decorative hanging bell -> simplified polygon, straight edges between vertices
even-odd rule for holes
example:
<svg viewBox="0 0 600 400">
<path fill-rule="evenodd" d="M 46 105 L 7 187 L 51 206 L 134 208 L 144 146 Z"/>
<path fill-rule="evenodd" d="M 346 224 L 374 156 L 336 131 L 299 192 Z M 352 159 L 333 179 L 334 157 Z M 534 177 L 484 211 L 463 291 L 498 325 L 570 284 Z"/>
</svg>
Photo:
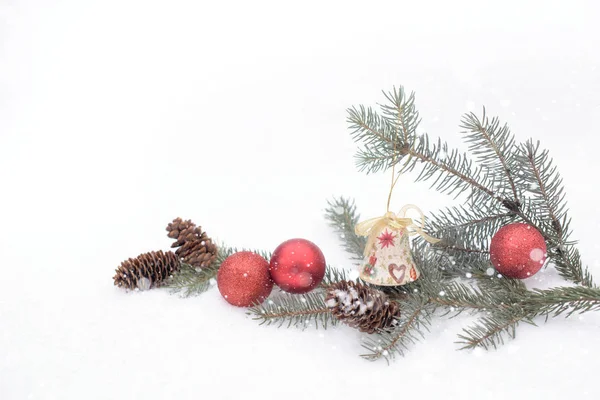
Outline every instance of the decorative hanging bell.
<svg viewBox="0 0 600 400">
<path fill-rule="evenodd" d="M 371 219 L 360 223 L 355 227 L 356 234 L 368 237 L 364 253 L 365 257 L 359 268 L 360 278 L 365 282 L 381 286 L 398 286 L 413 282 L 419 278 L 420 274 L 412 256 L 409 241 L 409 235 L 419 235 L 432 244 L 439 240 L 428 235 L 421 229 L 424 225 L 424 216 L 420 209 L 413 205 L 405 205 L 397 215 L 392 212 L 388 212 L 382 217 Z M 415 209 L 421 216 L 421 226 L 416 225 L 411 218 L 405 218 L 406 212 L 411 209 Z"/>
</svg>

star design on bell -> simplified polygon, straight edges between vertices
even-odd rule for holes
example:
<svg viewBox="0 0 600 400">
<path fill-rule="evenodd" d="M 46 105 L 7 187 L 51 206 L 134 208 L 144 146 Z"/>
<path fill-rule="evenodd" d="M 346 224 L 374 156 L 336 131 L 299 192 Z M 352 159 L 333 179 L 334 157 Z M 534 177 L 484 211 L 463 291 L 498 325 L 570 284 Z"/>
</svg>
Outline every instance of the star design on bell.
<svg viewBox="0 0 600 400">
<path fill-rule="evenodd" d="M 382 249 L 387 247 L 390 246 L 394 247 L 394 241 L 395 237 L 394 234 L 386 229 L 377 239 L 378 239 Z"/>
</svg>

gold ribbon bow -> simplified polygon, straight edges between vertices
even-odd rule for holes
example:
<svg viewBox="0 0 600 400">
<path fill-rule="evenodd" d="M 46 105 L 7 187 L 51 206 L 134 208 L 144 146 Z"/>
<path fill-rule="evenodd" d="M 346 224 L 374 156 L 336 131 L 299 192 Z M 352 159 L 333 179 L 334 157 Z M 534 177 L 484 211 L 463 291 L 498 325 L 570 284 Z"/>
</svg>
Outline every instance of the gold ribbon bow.
<svg viewBox="0 0 600 400">
<path fill-rule="evenodd" d="M 425 239 L 428 243 L 436 243 L 441 240 L 432 237 L 423 231 L 425 224 L 425 218 L 423 213 L 416 205 L 408 204 L 403 207 L 398 214 L 389 211 L 383 216 L 370 219 L 359 223 L 355 228 L 355 233 L 360 236 L 368 236 L 367 242 L 364 253 L 365 257 L 369 255 L 374 244 L 377 236 L 381 230 L 388 226 L 397 230 L 406 229 L 410 235 L 419 235 Z M 415 224 L 411 218 L 406 217 L 406 212 L 411 209 L 415 210 L 420 216 L 421 226 Z"/>
</svg>

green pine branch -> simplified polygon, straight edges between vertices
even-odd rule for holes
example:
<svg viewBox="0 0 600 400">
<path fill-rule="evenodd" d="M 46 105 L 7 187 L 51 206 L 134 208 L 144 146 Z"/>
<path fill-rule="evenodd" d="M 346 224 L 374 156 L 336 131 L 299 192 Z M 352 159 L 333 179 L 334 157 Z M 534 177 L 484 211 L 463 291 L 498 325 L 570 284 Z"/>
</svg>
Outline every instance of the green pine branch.
<svg viewBox="0 0 600 400">
<path fill-rule="evenodd" d="M 515 220 L 515 213 L 510 211 L 505 210 L 494 203 L 490 206 L 483 205 L 479 207 L 472 207 L 460 206 L 450 207 L 440 210 L 429 218 L 427 219 L 426 226 L 427 230 L 433 235 L 443 236 L 454 232 L 463 234 L 467 234 L 471 237 L 480 238 L 489 238 L 501 227 Z"/>
<path fill-rule="evenodd" d="M 546 152 L 541 151 L 530 142 L 517 146 L 507 126 L 501 125 L 497 118 L 490 119 L 484 114 L 481 119 L 471 113 L 464 116 L 461 126 L 466 130 L 466 140 L 471 144 L 470 149 L 480 165 L 475 164 L 468 155 L 452 149 L 438 139 L 436 144 L 430 140 L 428 135 L 417 133 L 420 119 L 414 103 L 414 94 L 407 96 L 402 88 L 385 94 L 389 104 L 380 107 L 381 114 L 373 109 L 360 106 L 348 109 L 348 121 L 352 136 L 359 145 L 357 156 L 359 169 L 369 172 L 384 171 L 397 164 L 402 164 L 401 172 L 410 172 L 418 167 L 419 171 L 416 181 L 431 181 L 431 187 L 441 192 L 456 195 L 466 192 L 468 204 L 474 209 L 483 209 L 501 205 L 503 212 L 494 214 L 528 223 L 541 233 L 551 248 L 548 253 L 562 276 L 576 283 L 593 286 L 591 275 L 581 264 L 578 252 L 567 239 L 569 221 L 566 216 L 562 183 Z M 481 236 L 469 236 L 464 229 L 466 221 L 459 215 L 446 215 L 451 221 L 445 221 L 448 227 L 458 227 L 454 230 L 444 230 L 442 238 L 451 246 L 445 250 L 467 253 L 483 249 L 476 243 L 484 243 Z M 407 134 L 403 134 L 402 120 L 411 122 Z M 475 218 L 481 225 L 491 229 L 485 221 Z M 528 199 L 527 194 L 533 193 L 533 199 Z"/>
<path fill-rule="evenodd" d="M 283 293 L 260 304 L 258 304 L 248 309 L 248 313 L 254 320 L 258 320 L 261 324 L 282 326 L 306 328 L 314 324 L 316 328 L 322 327 L 326 329 L 330 325 L 338 323 L 332 316 L 324 301 L 324 294 L 320 291 L 315 291 L 309 293 L 298 295 Z"/>
<path fill-rule="evenodd" d="M 600 289 L 579 286 L 529 291 L 521 280 L 507 278 L 495 273 L 489 274 L 491 263 L 483 258 L 465 259 L 460 266 L 452 266 L 449 260 L 457 260 L 448 249 L 432 246 L 421 240 L 415 240 L 413 254 L 418 267 L 423 273 L 419 281 L 397 288 L 382 288 L 390 297 L 401 304 L 403 319 L 393 332 L 383 332 L 372 338 L 365 339 L 364 347 L 370 351 L 362 356 L 370 360 L 385 359 L 389 361 L 396 355 L 402 355 L 411 345 L 424 335 L 424 331 L 434 316 L 454 316 L 464 312 L 485 314 L 474 324 L 458 336 L 463 349 L 478 347 L 487 349 L 496 347 L 515 336 L 519 323 L 535 324 L 536 317 L 554 317 L 564 314 L 568 317 L 572 314 L 600 310 Z M 465 236 L 473 226 L 467 222 L 462 227 L 456 224 L 454 229 Z M 477 223 L 496 225 L 496 218 L 481 218 Z M 427 306 L 427 313 L 415 306 L 415 302 Z"/>
<path fill-rule="evenodd" d="M 402 311 L 398 323 L 394 329 L 390 331 L 382 331 L 374 335 L 370 335 L 364 339 L 362 347 L 368 351 L 360 356 L 370 361 L 375 361 L 383 358 L 388 362 L 398 356 L 403 356 L 409 347 L 425 337 L 425 332 L 429 330 L 431 323 L 434 308 L 425 296 L 413 295 L 402 303 Z"/>
<path fill-rule="evenodd" d="M 463 334 L 458 335 L 459 340 L 457 343 L 462 345 L 461 349 L 472 349 L 476 347 L 481 347 L 487 350 L 491 348 L 496 348 L 500 345 L 504 344 L 507 338 L 515 338 L 516 334 L 516 329 L 520 322 L 524 322 L 535 325 L 524 313 L 512 312 L 512 309 L 501 309 L 486 317 L 479 319 L 477 323 L 470 327 L 463 330 Z"/>
<path fill-rule="evenodd" d="M 390 104 L 380 104 L 383 116 L 388 123 L 394 127 L 394 132 L 402 137 L 403 141 L 407 143 L 411 142 L 414 138 L 418 127 L 421 121 L 418 111 L 415 105 L 415 96 L 414 92 L 407 96 L 402 86 L 398 89 L 394 87 L 392 91 L 388 93 L 384 91 L 383 93 Z"/>
<path fill-rule="evenodd" d="M 535 290 L 526 292 L 511 304 L 505 304 L 501 307 L 495 307 L 489 316 L 483 317 L 474 325 L 464 330 L 463 334 L 459 335 L 459 343 L 463 345 L 462 349 L 468 349 L 476 347 L 483 347 L 484 349 L 495 348 L 516 335 L 516 328 L 520 322 L 524 322 L 536 326 L 534 318 L 540 316 L 549 316 L 556 317 L 562 314 L 568 317 L 575 313 L 582 313 L 600 310 L 600 289 L 578 286 L 574 287 L 562 287 L 545 290 Z"/>
<path fill-rule="evenodd" d="M 501 195 L 502 197 L 511 199 L 517 203 L 520 197 L 511 168 L 512 167 L 515 150 L 515 140 L 507 125 L 500 126 L 499 118 L 495 117 L 490 121 L 485 112 L 485 107 L 481 120 L 473 113 L 469 113 L 463 116 L 461 123 L 461 128 L 465 129 L 465 139 L 469 146 L 470 151 L 487 171 L 495 176 L 504 177 L 499 183 L 502 190 Z M 504 195 L 508 190 L 504 189 L 510 189 L 509 196 Z"/>
<path fill-rule="evenodd" d="M 193 267 L 187 264 L 182 264 L 181 269 L 169 279 L 165 285 L 170 289 L 172 293 L 176 293 L 184 297 L 197 296 L 208 290 L 211 286 L 211 280 L 216 278 L 216 276 L 219 268 L 212 264 L 210 267 L 197 270 Z"/>
<path fill-rule="evenodd" d="M 560 287 L 543 290 L 535 289 L 529 293 L 529 296 L 520 304 L 523 308 L 528 310 L 531 315 L 550 315 L 554 317 L 564 314 L 568 317 L 575 313 L 582 313 L 600 310 L 600 288 L 593 288 L 581 286 L 575 286 L 573 287 Z"/>
<path fill-rule="evenodd" d="M 320 285 L 321 288 L 326 288 L 338 282 L 347 280 L 347 273 L 345 270 L 337 268 L 327 265 L 323 279 Z"/>
<path fill-rule="evenodd" d="M 521 145 L 518 155 L 522 165 L 526 166 L 521 171 L 518 182 L 522 186 L 527 188 L 528 193 L 531 197 L 531 209 L 537 219 L 543 221 L 543 231 L 549 247 L 548 255 L 554 263 L 560 275 L 570 281 L 590 287 L 594 286 L 591 275 L 587 269 L 582 266 L 578 250 L 574 247 L 574 243 L 569 240 L 570 234 L 569 226 L 570 222 L 566 212 L 567 206 L 565 199 L 566 196 L 562 179 L 551 159 L 547 150 L 541 150 L 539 141 L 535 144 L 530 140 Z"/>
<path fill-rule="evenodd" d="M 328 206 L 325 211 L 325 217 L 329 224 L 339 236 L 342 242 L 344 250 L 353 256 L 353 258 L 359 260 L 363 258 L 363 254 L 366 243 L 366 238 L 356 234 L 354 229 L 359 221 L 360 216 L 356 211 L 355 201 L 341 197 L 328 201 Z"/>
</svg>

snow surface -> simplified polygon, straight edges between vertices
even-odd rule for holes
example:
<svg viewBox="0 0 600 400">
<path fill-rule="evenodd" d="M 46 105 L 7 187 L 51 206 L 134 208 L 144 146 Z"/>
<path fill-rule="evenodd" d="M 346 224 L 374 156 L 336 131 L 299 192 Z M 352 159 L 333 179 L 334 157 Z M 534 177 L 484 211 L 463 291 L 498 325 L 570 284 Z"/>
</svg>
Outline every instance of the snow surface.
<svg viewBox="0 0 600 400">
<path fill-rule="evenodd" d="M 124 258 L 170 246 L 163 228 L 175 216 L 194 219 L 217 238 L 239 246 L 268 249 L 291 237 L 305 237 L 319 244 L 331 265 L 350 265 L 321 216 L 327 199 L 334 195 L 354 196 L 364 217 L 378 216 L 384 211 L 389 175 L 365 176 L 354 169 L 354 145 L 347 132 L 345 107 L 382 101 L 380 90 L 401 84 L 417 92 L 424 130 L 460 146 L 458 123 L 463 112 L 487 110 L 510 124 L 520 141 L 533 136 L 550 149 L 565 179 L 574 230 L 584 259 L 600 281 L 597 184 L 600 107 L 599 7 L 595 1 L 516 1 L 388 2 L 143 1 L 139 0 L 64 1 L 0 1 L 0 259 L 2 286 L 0 293 L 0 399 L 305 399 L 309 398 L 554 399 L 600 399 L 600 313 L 555 319 L 539 327 L 520 326 L 517 339 L 495 351 L 456 351 L 455 338 L 470 317 L 438 321 L 425 341 L 391 365 L 360 360 L 360 334 L 348 328 L 303 331 L 260 326 L 223 300 L 216 289 L 196 298 L 181 299 L 162 290 L 130 294 L 112 287 L 112 272 Z M 415 203 L 428 212 L 453 203 L 451 199 L 402 177 L 393 204 Z M 562 284 L 554 271 L 548 268 L 526 282 L 533 288 Z"/>
</svg>

